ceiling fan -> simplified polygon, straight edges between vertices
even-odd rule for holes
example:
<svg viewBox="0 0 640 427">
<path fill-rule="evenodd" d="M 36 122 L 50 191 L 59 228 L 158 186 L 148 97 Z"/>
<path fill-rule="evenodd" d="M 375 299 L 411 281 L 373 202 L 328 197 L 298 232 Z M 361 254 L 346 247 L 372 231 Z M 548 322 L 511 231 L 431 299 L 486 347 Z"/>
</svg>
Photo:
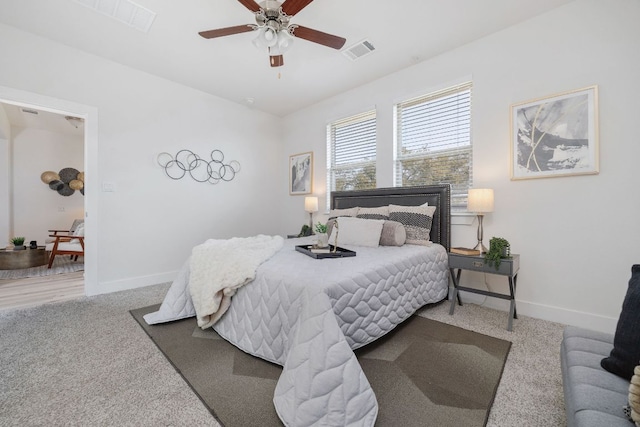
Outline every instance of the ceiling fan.
<svg viewBox="0 0 640 427">
<path fill-rule="evenodd" d="M 256 24 L 247 24 L 199 32 L 200 36 L 209 39 L 253 31 L 258 31 L 258 35 L 253 42 L 259 48 L 267 47 L 269 54 L 271 67 L 278 67 L 284 65 L 283 54 L 291 45 L 294 38 L 299 38 L 340 50 L 344 45 L 347 39 L 295 24 L 290 24 L 290 19 L 314 0 L 285 0 L 281 2 L 273 0 L 266 0 L 259 4 L 253 0 L 237 0 L 255 14 Z"/>
</svg>

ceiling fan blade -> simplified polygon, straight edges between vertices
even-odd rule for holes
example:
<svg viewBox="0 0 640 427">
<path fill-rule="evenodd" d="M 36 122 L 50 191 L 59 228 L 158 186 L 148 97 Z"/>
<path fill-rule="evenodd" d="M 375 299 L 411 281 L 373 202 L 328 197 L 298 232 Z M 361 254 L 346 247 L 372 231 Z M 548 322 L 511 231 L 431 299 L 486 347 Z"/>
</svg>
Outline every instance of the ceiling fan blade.
<svg viewBox="0 0 640 427">
<path fill-rule="evenodd" d="M 207 39 L 237 34 L 247 32 L 253 31 L 255 29 L 249 25 L 241 25 L 205 31 L 197 33 L 201 36 Z"/>
<path fill-rule="evenodd" d="M 340 37 L 302 26 L 296 26 L 293 32 L 293 36 L 300 38 L 316 43 L 320 44 L 336 49 L 341 49 L 346 42 L 345 38 Z"/>
<path fill-rule="evenodd" d="M 283 55 L 278 55 L 276 56 L 270 56 L 270 63 L 271 67 L 276 67 L 283 66 L 284 64 L 284 62 Z"/>
<path fill-rule="evenodd" d="M 290 16 L 297 14 L 299 12 L 314 0 L 285 0 L 281 7 L 284 13 Z"/>
<path fill-rule="evenodd" d="M 253 12 L 257 12 L 262 9 L 261 8 L 258 3 L 257 3 L 253 0 L 238 0 L 240 3 Z"/>
</svg>

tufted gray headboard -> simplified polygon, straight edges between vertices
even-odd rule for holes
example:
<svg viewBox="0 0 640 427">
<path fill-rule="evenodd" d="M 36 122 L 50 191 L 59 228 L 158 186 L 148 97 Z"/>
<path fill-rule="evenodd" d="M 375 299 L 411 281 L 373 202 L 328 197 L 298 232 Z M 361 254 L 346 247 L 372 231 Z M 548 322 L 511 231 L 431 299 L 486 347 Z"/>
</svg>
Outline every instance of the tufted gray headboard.
<svg viewBox="0 0 640 427">
<path fill-rule="evenodd" d="M 451 218 L 450 196 L 451 188 L 449 184 L 438 184 L 440 185 L 405 187 L 397 187 L 350 191 L 336 191 L 331 193 L 331 209 L 341 209 L 353 207 L 377 207 L 392 204 L 408 206 L 416 206 L 428 202 L 429 206 L 436 206 L 431 232 L 431 241 L 441 244 L 448 250 L 450 249 L 450 230 Z"/>
</svg>

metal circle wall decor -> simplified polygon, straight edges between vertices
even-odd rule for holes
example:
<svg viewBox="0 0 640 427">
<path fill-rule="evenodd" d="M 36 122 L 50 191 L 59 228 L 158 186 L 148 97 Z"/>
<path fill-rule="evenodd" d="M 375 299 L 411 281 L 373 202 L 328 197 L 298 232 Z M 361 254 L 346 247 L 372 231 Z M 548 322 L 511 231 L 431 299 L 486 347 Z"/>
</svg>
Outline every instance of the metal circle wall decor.
<svg viewBox="0 0 640 427">
<path fill-rule="evenodd" d="M 175 156 L 165 152 L 158 154 L 157 158 L 157 162 L 164 170 L 167 176 L 175 180 L 183 179 L 188 173 L 191 178 L 197 182 L 216 184 L 222 180 L 228 182 L 234 179 L 236 174 L 240 171 L 240 163 L 234 159 L 228 163 L 224 163 L 224 155 L 222 151 L 217 149 L 212 150 L 209 156 L 209 160 L 198 155 L 190 150 L 182 149 L 177 152 Z"/>
<path fill-rule="evenodd" d="M 41 174 L 41 178 L 42 182 L 48 185 L 50 189 L 56 191 L 63 196 L 70 196 L 77 190 L 84 195 L 84 172 L 80 172 L 76 169 L 72 168 L 64 168 L 57 173 L 52 171 L 46 171 Z"/>
</svg>

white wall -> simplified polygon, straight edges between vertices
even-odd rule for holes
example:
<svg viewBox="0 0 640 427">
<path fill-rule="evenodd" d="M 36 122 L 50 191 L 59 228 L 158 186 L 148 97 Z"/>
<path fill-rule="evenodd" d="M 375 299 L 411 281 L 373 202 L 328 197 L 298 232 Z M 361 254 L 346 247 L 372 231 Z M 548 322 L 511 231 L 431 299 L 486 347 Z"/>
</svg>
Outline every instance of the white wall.
<svg viewBox="0 0 640 427">
<path fill-rule="evenodd" d="M 84 171 L 84 142 L 83 137 L 62 133 L 30 128 L 12 127 L 13 200 L 12 211 L 14 220 L 13 235 L 24 236 L 27 244 L 34 239 L 42 246 L 49 234 L 47 230 L 54 229 L 64 230 L 69 228 L 75 219 L 84 219 L 84 196 L 78 191 L 69 196 L 62 196 L 41 181 L 40 176 L 45 171 L 57 172 L 66 167 L 74 168 L 80 171 Z"/>
<path fill-rule="evenodd" d="M 314 180 L 316 193 L 324 200 L 326 176 L 325 128 L 329 121 L 364 111 L 375 106 L 378 112 L 378 187 L 392 186 L 393 133 L 392 107 L 395 102 L 438 89 L 471 77 L 473 81 L 473 105 L 474 185 L 495 188 L 495 211 L 485 217 L 485 245 L 492 236 L 506 237 L 512 244 L 512 252 L 522 254 L 517 293 L 518 310 L 521 314 L 608 331 L 614 330 L 629 279 L 631 264 L 640 262 L 638 249 L 640 198 L 634 194 L 638 181 L 634 176 L 640 152 L 637 136 L 637 96 L 640 92 L 639 24 L 640 2 L 633 0 L 580 0 L 533 19 L 325 101 L 286 117 L 284 125 L 285 155 L 312 150 L 315 156 Z M 601 168 L 599 175 L 511 181 L 509 169 L 510 105 L 520 102 L 593 85 L 599 85 L 600 141 Z M 283 191 L 283 230 L 296 230 L 305 220 L 302 197 L 287 196 Z M 488 286 L 492 291 L 508 292 L 504 277 L 465 274 L 462 279 L 470 286 Z M 452 229 L 453 246 L 474 246 L 477 225 L 455 225 Z M 487 298 L 485 304 L 505 308 L 503 301 Z M 281 167 L 286 168 L 286 159 L 281 159 Z M 280 188 L 286 188 L 285 177 Z"/>
<path fill-rule="evenodd" d="M 10 205 L 10 148 L 9 143 L 11 136 L 11 129 L 9 121 L 4 109 L 0 104 L 0 247 L 5 247 L 10 237 L 10 213 L 9 209 Z"/>
<path fill-rule="evenodd" d="M 86 126 L 88 132 L 85 163 L 87 194 L 87 234 L 96 233 L 87 239 L 87 250 L 97 257 L 95 286 L 89 284 L 88 293 L 100 293 L 171 280 L 189 255 L 192 247 L 208 239 L 276 232 L 278 211 L 263 207 L 272 205 L 274 190 L 280 183 L 279 161 L 283 156 L 279 147 L 281 128 L 280 119 L 94 56 L 0 24 L 0 90 L 0 99 L 5 92 L 19 98 L 21 94 L 33 99 L 53 99 L 59 105 L 84 106 L 91 111 Z M 174 181 L 166 176 L 155 161 L 160 152 L 174 153 L 181 149 L 189 149 L 204 157 L 213 149 L 221 149 L 228 160 L 235 159 L 241 163 L 242 170 L 233 181 L 210 185 L 187 179 Z M 113 184 L 115 192 L 101 192 L 103 183 Z"/>
</svg>

